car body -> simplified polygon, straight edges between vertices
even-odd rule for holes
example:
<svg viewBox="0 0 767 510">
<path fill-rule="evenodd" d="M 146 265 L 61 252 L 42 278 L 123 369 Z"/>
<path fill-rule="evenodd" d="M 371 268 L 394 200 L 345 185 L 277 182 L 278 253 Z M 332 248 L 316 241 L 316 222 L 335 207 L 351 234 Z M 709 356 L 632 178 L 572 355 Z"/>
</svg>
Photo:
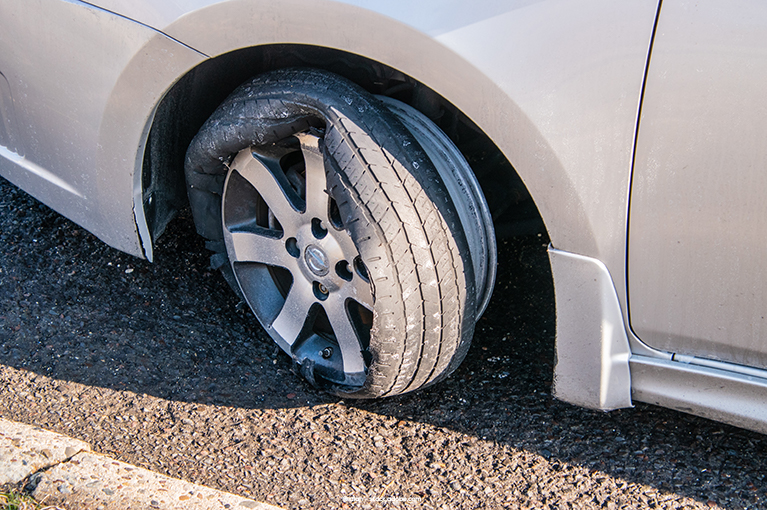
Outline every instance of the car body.
<svg viewBox="0 0 767 510">
<path fill-rule="evenodd" d="M 767 100 L 761 90 L 767 70 L 767 7 L 753 0 L 713 5 L 681 0 L 576 0 L 436 2 L 201 0 L 186 2 L 40 0 L 36 2 L 7 1 L 0 4 L 0 174 L 117 249 L 151 260 L 153 241 L 186 198 L 183 164 L 188 144 L 217 106 L 241 83 L 260 73 L 298 66 L 338 73 L 370 92 L 399 94 L 391 84 L 407 85 L 407 103 L 434 121 L 464 151 L 461 139 L 474 136 L 490 156 L 473 167 L 499 233 L 521 231 L 539 216 L 551 242 L 549 251 L 556 296 L 557 330 L 554 393 L 560 399 L 594 409 L 611 410 L 640 400 L 767 432 L 767 295 L 765 257 L 767 129 L 764 122 Z M 484 287 L 492 290 L 492 267 Z M 450 118 L 459 128 L 447 130 Z"/>
</svg>

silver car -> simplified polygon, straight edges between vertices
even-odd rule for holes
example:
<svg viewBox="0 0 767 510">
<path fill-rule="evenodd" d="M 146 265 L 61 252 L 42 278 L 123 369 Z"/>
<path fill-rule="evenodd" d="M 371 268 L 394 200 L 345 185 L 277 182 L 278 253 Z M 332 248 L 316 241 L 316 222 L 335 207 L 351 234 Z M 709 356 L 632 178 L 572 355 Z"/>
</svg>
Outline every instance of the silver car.
<svg viewBox="0 0 767 510">
<path fill-rule="evenodd" d="M 561 400 L 604 411 L 647 401 L 764 432 L 767 428 L 767 98 L 767 3 L 751 0 L 724 3 L 683 0 L 507 0 L 394 2 L 306 0 L 93 0 L 0 1 L 0 174 L 117 249 L 152 261 L 154 242 L 177 210 L 189 206 L 216 266 L 247 302 L 268 333 L 313 385 L 339 395 L 362 398 L 396 395 L 437 383 L 453 371 L 466 355 L 475 324 L 490 299 L 495 280 L 496 237 L 546 229 L 555 288 L 557 323 L 554 393 Z"/>
</svg>

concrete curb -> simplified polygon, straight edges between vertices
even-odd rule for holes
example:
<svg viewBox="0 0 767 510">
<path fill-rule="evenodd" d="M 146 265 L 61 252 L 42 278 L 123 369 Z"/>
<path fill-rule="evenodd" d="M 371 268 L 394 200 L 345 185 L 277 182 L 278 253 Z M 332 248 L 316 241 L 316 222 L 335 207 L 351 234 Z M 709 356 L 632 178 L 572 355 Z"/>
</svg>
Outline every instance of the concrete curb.
<svg viewBox="0 0 767 510">
<path fill-rule="evenodd" d="M 87 508 L 97 510 L 153 509 L 160 510 L 190 509 L 205 510 L 236 510 L 240 509 L 267 510 L 282 510 L 277 507 L 163 475 L 91 452 L 87 443 L 36 427 L 14 422 L 0 418 L 0 486 L 19 483 L 26 479 L 36 486 L 32 496 L 38 501 L 67 508 Z"/>
<path fill-rule="evenodd" d="M 0 485 L 17 484 L 33 474 L 65 461 L 80 452 L 87 452 L 91 450 L 90 446 L 84 442 L 39 428 L 14 422 L 0 418 Z"/>
</svg>

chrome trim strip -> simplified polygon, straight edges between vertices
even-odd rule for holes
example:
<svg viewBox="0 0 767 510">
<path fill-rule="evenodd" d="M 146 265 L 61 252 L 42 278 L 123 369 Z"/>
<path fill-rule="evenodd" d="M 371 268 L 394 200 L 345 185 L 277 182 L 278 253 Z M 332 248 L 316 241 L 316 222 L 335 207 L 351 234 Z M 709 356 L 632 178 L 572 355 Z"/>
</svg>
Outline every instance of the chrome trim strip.
<svg viewBox="0 0 767 510">
<path fill-rule="evenodd" d="M 758 378 L 767 379 L 767 370 L 721 361 L 696 357 L 682 354 L 673 354 L 671 359 L 676 362 L 712 368 Z"/>
</svg>

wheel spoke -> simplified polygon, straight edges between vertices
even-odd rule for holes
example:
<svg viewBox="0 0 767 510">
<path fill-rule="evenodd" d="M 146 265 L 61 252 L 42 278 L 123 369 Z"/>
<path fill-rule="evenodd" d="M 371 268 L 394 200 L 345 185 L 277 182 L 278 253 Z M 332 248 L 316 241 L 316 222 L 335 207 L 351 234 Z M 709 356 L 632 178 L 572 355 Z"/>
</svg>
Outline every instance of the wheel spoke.
<svg viewBox="0 0 767 510">
<path fill-rule="evenodd" d="M 360 373 L 364 371 L 364 361 L 362 357 L 360 343 L 356 332 L 351 322 L 347 309 L 345 301 L 340 295 L 334 299 L 329 299 L 323 303 L 337 342 L 342 352 L 344 368 L 344 373 Z"/>
<path fill-rule="evenodd" d="M 342 231 L 335 234 L 335 238 L 342 250 L 345 258 L 348 260 L 353 260 L 358 254 L 358 250 L 347 231 Z"/>
<path fill-rule="evenodd" d="M 231 242 L 230 258 L 233 258 L 232 262 L 251 262 L 262 263 L 267 265 L 283 267 L 292 271 L 295 267 L 295 259 L 288 254 L 285 245 L 285 240 L 250 232 L 230 232 Z"/>
<path fill-rule="evenodd" d="M 301 144 L 301 148 L 304 159 L 306 180 L 305 188 L 306 206 L 306 213 L 312 218 L 318 218 L 327 222 L 329 197 L 326 191 L 327 186 L 323 153 L 319 150 L 319 138 L 308 134 L 298 135 Z"/>
<path fill-rule="evenodd" d="M 302 329 L 307 318 L 311 307 L 314 304 L 315 300 L 312 294 L 304 289 L 300 288 L 298 284 L 294 284 L 289 291 L 284 304 L 278 315 L 271 325 L 271 329 L 279 335 L 289 346 L 293 345 Z"/>
<path fill-rule="evenodd" d="M 292 233 L 297 227 L 298 219 L 300 215 L 300 199 L 291 186 L 279 168 L 271 169 L 269 163 L 252 155 L 243 165 L 237 165 L 238 161 L 234 161 L 236 165 L 234 169 L 256 189 L 264 200 L 284 229 L 289 229 Z"/>
<path fill-rule="evenodd" d="M 373 312 L 374 299 L 370 283 L 366 281 L 355 272 L 351 282 L 346 283 L 344 286 L 347 291 L 347 296 L 369 310 Z"/>
</svg>

